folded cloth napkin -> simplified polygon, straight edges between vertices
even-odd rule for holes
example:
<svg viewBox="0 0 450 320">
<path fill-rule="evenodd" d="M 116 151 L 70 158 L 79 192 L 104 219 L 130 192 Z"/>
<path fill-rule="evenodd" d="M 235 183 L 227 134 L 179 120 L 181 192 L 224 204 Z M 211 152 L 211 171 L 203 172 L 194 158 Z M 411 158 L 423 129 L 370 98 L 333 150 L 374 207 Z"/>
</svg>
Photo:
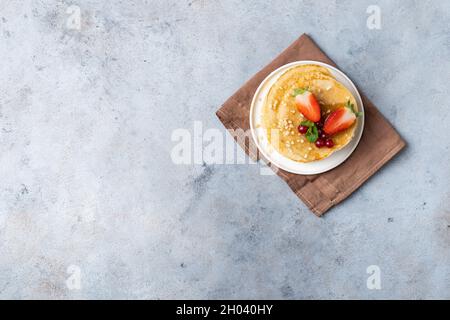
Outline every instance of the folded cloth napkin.
<svg viewBox="0 0 450 320">
<path fill-rule="evenodd" d="M 363 101 L 365 112 L 365 123 L 363 135 L 357 148 L 345 162 L 330 171 L 315 175 L 301 175 L 293 174 L 277 168 L 276 173 L 284 180 L 294 192 L 317 216 L 321 216 L 328 210 L 346 198 L 404 147 L 405 143 L 396 131 L 371 102 L 359 90 Z M 311 60 L 323 62 L 335 66 L 334 62 L 315 44 L 309 36 L 304 34 L 293 43 L 271 62 L 249 80 L 234 94 L 228 99 L 216 113 L 220 120 L 228 130 L 249 130 L 249 114 L 252 98 L 259 84 L 273 71 L 281 66 L 294 61 L 303 60 Z M 252 150 L 256 150 L 254 142 L 250 139 L 239 139 L 235 139 L 250 157 L 256 160 L 259 155 L 253 154 Z"/>
</svg>

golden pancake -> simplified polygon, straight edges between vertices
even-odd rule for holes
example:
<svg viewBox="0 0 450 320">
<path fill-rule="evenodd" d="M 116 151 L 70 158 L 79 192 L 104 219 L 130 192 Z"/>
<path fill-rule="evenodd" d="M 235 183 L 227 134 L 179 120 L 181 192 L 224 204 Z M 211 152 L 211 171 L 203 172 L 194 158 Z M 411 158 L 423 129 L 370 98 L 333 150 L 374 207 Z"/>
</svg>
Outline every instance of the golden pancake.
<svg viewBox="0 0 450 320">
<path fill-rule="evenodd" d="M 267 130 L 268 140 L 273 147 L 282 155 L 292 160 L 300 162 L 309 162 L 323 159 L 347 145 L 353 137 L 358 119 L 348 128 L 332 136 L 334 146 L 330 148 L 326 147 L 318 148 L 314 143 L 307 140 L 304 134 L 299 133 L 298 128 L 301 122 L 307 120 L 297 109 L 293 93 L 295 89 L 306 88 L 313 93 L 320 106 L 322 120 L 339 107 L 344 107 L 348 101 L 354 105 L 355 111 L 359 110 L 354 97 L 347 88 L 336 80 L 327 68 L 315 65 L 300 65 L 292 68 L 282 74 L 271 88 L 266 98 L 262 113 L 262 119 L 263 127 Z"/>
</svg>

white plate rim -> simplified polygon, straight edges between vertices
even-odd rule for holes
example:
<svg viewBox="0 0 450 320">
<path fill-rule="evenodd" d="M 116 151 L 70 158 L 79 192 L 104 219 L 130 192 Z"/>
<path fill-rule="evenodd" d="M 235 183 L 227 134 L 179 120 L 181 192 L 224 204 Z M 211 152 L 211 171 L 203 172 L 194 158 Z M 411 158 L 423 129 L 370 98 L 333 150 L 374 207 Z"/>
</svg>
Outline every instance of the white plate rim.
<svg viewBox="0 0 450 320">
<path fill-rule="evenodd" d="M 363 102 L 359 92 L 357 88 L 348 76 L 343 72 L 335 67 L 323 62 L 311 60 L 299 60 L 284 65 L 271 72 L 260 84 L 254 94 L 251 104 L 249 117 L 250 127 L 252 138 L 261 154 L 273 165 L 288 172 L 303 175 L 310 175 L 322 173 L 331 170 L 335 168 L 347 160 L 357 147 L 364 131 L 365 113 Z M 279 73 L 279 76 L 291 68 L 300 65 L 304 65 L 307 64 L 314 64 L 328 68 L 338 74 L 348 82 L 346 83 L 341 83 L 354 94 L 358 105 L 358 109 L 364 114 L 360 118 L 356 134 L 348 145 L 342 149 L 335 152 L 327 158 L 309 163 L 303 163 L 294 161 L 283 156 L 275 151 L 278 155 L 286 161 L 294 163 L 297 168 L 293 168 L 274 160 L 269 153 L 265 151 L 260 144 L 256 134 L 254 119 L 254 112 L 256 101 L 259 96 L 260 92 L 268 80 L 275 76 Z M 337 153 L 341 153 L 341 159 L 331 164 L 330 160 L 336 157 Z M 311 164 L 316 164 L 320 163 L 324 164 L 319 168 L 311 169 Z M 344 156 L 342 156 L 342 152 L 346 152 Z M 328 160 L 326 165 L 324 160 Z M 263 96 L 264 100 L 267 96 Z"/>
</svg>

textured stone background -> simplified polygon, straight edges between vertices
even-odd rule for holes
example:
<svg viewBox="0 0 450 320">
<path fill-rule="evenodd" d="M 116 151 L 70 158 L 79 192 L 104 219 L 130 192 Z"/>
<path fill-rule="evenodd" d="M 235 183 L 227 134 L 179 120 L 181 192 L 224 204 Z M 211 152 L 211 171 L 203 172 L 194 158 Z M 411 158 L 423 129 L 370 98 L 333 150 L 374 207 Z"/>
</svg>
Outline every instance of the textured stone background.
<svg viewBox="0 0 450 320">
<path fill-rule="evenodd" d="M 450 1 L 271 1 L 154 1 L 18 1 L 0 0 L 0 298 L 446 298 L 450 298 L 450 141 L 449 137 Z M 171 160 L 171 132 L 178 127 L 192 130 L 194 120 L 202 120 L 204 128 L 223 128 L 213 114 L 219 105 L 245 81 L 304 32 L 308 33 L 375 103 L 408 142 L 408 147 L 352 196 L 321 219 L 314 217 L 277 176 L 261 176 L 259 165 L 174 165 Z M 373 3 L 381 7 L 382 30 L 368 30 L 366 8 Z M 378 265 L 381 269 L 382 290 L 367 290 L 367 266 Z M 67 28 L 67 8 L 73 4 L 80 6 L 82 22 L 80 31 Z M 81 288 L 75 291 L 65 284 L 71 273 L 69 266 L 76 266 L 81 273 Z"/>
</svg>

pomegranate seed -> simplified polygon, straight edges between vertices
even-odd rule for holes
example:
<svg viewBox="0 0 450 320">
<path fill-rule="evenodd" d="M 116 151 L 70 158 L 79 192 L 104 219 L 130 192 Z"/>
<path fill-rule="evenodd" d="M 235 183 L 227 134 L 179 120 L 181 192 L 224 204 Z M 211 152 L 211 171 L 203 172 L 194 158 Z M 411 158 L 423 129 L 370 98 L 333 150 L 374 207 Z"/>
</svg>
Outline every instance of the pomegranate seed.
<svg viewBox="0 0 450 320">
<path fill-rule="evenodd" d="M 332 139 L 327 139 L 325 142 L 325 146 L 329 148 L 332 148 L 334 145 L 334 143 Z"/>
<path fill-rule="evenodd" d="M 307 126 L 299 125 L 298 127 L 298 131 L 302 134 L 306 134 L 309 128 Z"/>
<path fill-rule="evenodd" d="M 323 139 L 319 139 L 315 142 L 315 146 L 318 148 L 321 148 L 325 146 L 325 141 Z"/>
<path fill-rule="evenodd" d="M 326 133 L 322 132 L 319 134 L 319 138 L 326 140 L 328 137 Z"/>
</svg>

